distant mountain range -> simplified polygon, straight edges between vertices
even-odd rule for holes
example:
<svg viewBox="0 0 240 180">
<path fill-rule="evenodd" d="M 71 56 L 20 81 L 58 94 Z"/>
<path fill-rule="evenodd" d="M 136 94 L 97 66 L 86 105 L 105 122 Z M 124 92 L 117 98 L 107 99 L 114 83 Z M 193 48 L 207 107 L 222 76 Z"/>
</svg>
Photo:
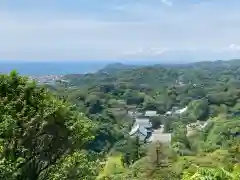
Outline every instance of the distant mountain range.
<svg viewBox="0 0 240 180">
<path fill-rule="evenodd" d="M 100 84 L 128 84 L 128 86 L 135 85 L 143 87 L 158 87 L 159 85 L 163 86 L 171 86 L 174 84 L 177 86 L 181 86 L 185 84 L 198 84 L 199 79 L 207 85 L 211 84 L 213 79 L 218 80 L 219 76 L 220 77 L 226 80 L 230 78 L 232 83 L 239 86 L 239 82 L 240 76 L 239 77 L 240 67 L 240 60 L 233 60 L 229 61 L 202 62 L 186 64 L 162 65 L 160 64 L 144 66 L 140 65 L 125 65 L 120 63 L 116 63 L 108 65 L 106 67 L 95 73 L 79 74 L 69 74 L 61 78 L 66 81 L 67 81 L 69 86 L 74 87 L 85 87 L 86 85 L 94 87 Z M 235 77 L 231 79 L 228 74 Z"/>
<path fill-rule="evenodd" d="M 228 66 L 239 66 L 240 62 L 240 59 L 231 59 L 233 60 L 223 61 L 224 60 L 208 61 L 197 62 L 182 64 L 160 64 L 152 62 L 153 63 L 145 64 L 138 64 L 132 65 L 134 64 L 115 63 L 109 64 L 107 65 L 103 68 L 98 71 L 100 73 L 104 73 L 102 72 L 109 73 L 113 73 L 119 70 L 127 70 L 139 68 L 144 67 L 153 67 L 172 68 L 187 68 L 200 67 L 204 67 L 208 68 L 215 67 L 213 68 Z"/>
</svg>

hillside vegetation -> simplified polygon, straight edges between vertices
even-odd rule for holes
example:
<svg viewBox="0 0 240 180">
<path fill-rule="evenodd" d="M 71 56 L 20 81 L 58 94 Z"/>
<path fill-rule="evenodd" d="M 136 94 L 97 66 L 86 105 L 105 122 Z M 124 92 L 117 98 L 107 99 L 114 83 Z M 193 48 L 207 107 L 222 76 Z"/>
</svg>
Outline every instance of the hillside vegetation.
<svg viewBox="0 0 240 180">
<path fill-rule="evenodd" d="M 81 180 L 105 179 L 116 180 L 200 180 L 204 179 L 223 180 L 240 180 L 240 60 L 195 63 L 186 65 L 164 66 L 158 65 L 141 67 L 122 65 L 109 66 L 95 74 L 77 75 L 68 75 L 64 77 L 64 81 L 59 81 L 53 86 L 49 85 L 45 87 L 20 76 L 15 71 L 8 75 L 0 75 L 0 179 L 19 180 L 58 180 L 62 179 Z M 134 122 L 133 118 L 127 114 L 129 110 L 136 110 L 142 112 L 149 110 L 154 110 L 161 115 L 150 119 L 154 128 L 158 128 L 163 123 L 165 132 L 172 133 L 171 144 L 153 143 L 147 144 L 128 134 Z M 197 122 L 208 122 L 206 127 L 201 130 L 195 130 L 191 136 L 187 135 L 187 124 Z M 167 117 L 163 115 L 174 107 L 181 108 L 188 106 L 187 111 L 180 115 Z"/>
</svg>

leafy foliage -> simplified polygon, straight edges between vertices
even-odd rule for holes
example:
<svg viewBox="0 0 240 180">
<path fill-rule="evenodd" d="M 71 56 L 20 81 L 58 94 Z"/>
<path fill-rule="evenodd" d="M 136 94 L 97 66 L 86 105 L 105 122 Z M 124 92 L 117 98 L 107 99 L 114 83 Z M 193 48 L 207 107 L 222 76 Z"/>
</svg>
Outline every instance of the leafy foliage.
<svg viewBox="0 0 240 180">
<path fill-rule="evenodd" d="M 93 138 L 92 129 L 93 125 L 89 119 L 78 113 L 72 110 L 71 106 L 63 102 L 56 99 L 43 88 L 38 88 L 34 82 L 30 82 L 27 78 L 21 77 L 15 72 L 13 72 L 9 75 L 0 75 L 0 123 L 1 167 L 1 175 L 3 179 L 32 180 L 42 178 L 47 178 L 49 175 L 49 170 L 63 157 L 69 155 L 75 158 L 74 154 L 71 153 L 76 149 L 81 149 Z"/>
</svg>

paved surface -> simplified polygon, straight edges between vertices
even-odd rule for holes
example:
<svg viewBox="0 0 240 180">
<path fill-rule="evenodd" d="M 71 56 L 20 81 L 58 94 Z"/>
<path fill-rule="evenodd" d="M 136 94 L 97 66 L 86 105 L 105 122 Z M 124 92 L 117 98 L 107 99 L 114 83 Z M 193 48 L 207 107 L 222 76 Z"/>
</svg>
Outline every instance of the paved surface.
<svg viewBox="0 0 240 180">
<path fill-rule="evenodd" d="M 162 127 L 161 129 L 155 130 L 154 131 L 152 134 L 151 138 L 150 139 L 151 142 L 155 142 L 158 141 L 166 143 L 164 142 L 170 142 L 171 140 L 171 133 L 163 133 L 163 129 L 164 130 Z"/>
</svg>

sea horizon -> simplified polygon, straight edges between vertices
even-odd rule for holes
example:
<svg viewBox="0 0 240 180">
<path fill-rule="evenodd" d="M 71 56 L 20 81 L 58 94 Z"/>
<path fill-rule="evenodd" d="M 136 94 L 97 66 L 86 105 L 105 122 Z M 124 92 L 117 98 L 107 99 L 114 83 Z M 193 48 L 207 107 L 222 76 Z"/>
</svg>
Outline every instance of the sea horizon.
<svg viewBox="0 0 240 180">
<path fill-rule="evenodd" d="M 92 73 L 97 71 L 101 69 L 110 63 L 104 62 L 91 62 L 83 61 L 85 62 L 67 61 L 63 62 L 49 61 L 42 61 L 44 62 L 34 61 L 0 61 L 0 72 L 3 73 L 9 73 L 13 70 L 16 70 L 19 74 L 23 75 L 34 76 L 39 76 L 52 74 L 53 75 L 77 74 Z"/>
<path fill-rule="evenodd" d="M 154 61 L 130 61 L 132 60 L 126 61 L 103 61 L 97 60 L 95 61 L 0 61 L 0 73 L 9 73 L 13 70 L 16 70 L 19 74 L 23 75 L 32 76 L 37 76 L 50 75 L 48 74 L 55 75 L 77 74 L 93 73 L 96 72 L 101 69 L 110 64 L 121 63 L 121 64 L 132 65 L 146 65 L 161 64 L 160 62 Z"/>
<path fill-rule="evenodd" d="M 217 60 L 195 61 L 179 61 L 165 62 L 154 60 L 144 60 L 146 61 L 140 60 L 138 61 L 134 60 L 116 61 L 104 60 L 72 61 L 23 61 L 25 60 L 8 61 L 0 60 L 0 73 L 4 73 L 5 74 L 9 73 L 13 70 L 15 70 L 21 75 L 33 76 L 54 75 L 78 74 L 94 73 L 100 70 L 110 64 L 116 64 L 118 63 L 128 65 L 137 65 L 141 66 L 156 65 L 156 64 L 161 65 L 183 65 L 201 62 L 210 62 L 221 61 L 240 60 L 238 59 L 219 60 L 215 59 Z"/>
</svg>

